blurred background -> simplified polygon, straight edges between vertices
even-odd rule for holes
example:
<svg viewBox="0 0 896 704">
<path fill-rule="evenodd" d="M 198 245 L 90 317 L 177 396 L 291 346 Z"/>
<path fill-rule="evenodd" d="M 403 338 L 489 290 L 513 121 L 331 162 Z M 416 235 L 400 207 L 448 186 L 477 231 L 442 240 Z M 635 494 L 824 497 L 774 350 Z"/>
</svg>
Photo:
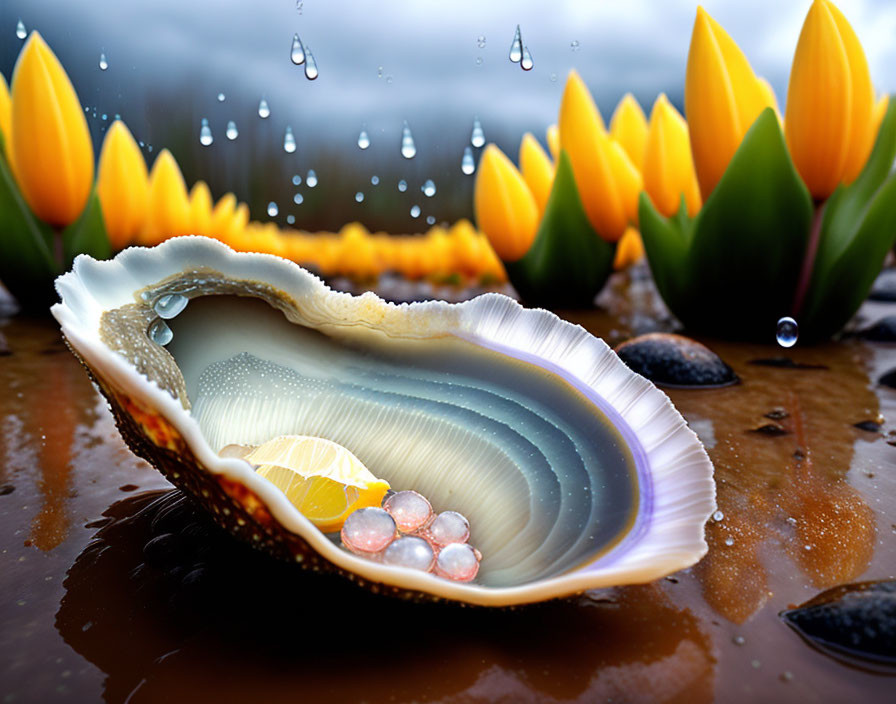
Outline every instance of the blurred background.
<svg viewBox="0 0 896 704">
<path fill-rule="evenodd" d="M 661 90 L 681 109 L 685 67 L 696 3 L 692 0 L 558 1 L 547 3 L 411 0 L 368 2 L 340 0 L 217 0 L 4 0 L 0 5 L 0 69 L 9 81 L 20 46 L 18 23 L 41 32 L 67 69 L 86 111 L 97 149 L 110 122 L 119 114 L 142 145 L 149 164 L 161 148 L 169 147 L 181 166 L 188 185 L 205 178 L 216 199 L 229 190 L 250 205 L 252 218 L 312 230 L 335 230 L 351 220 L 394 233 L 420 232 L 432 224 L 472 216 L 473 177 L 460 167 L 477 117 L 487 141 L 494 141 L 515 160 L 522 132 L 532 131 L 544 145 L 545 128 L 555 121 L 566 75 L 575 66 L 591 89 L 607 122 L 621 95 L 631 90 L 647 112 Z M 783 106 L 792 56 L 809 1 L 757 0 L 747 3 L 706 1 L 705 6 L 743 48 L 757 72 L 770 80 Z M 882 0 L 840 0 L 840 5 L 866 49 L 877 90 L 886 93 L 896 88 L 896 4 Z M 295 32 L 313 54 L 320 76 L 312 81 L 289 58 Z M 528 72 L 507 59 L 517 23 L 535 66 Z M 417 154 L 408 160 L 400 151 L 405 121 L 413 137 Z M 202 119 L 207 119 L 213 142 L 206 146 L 200 142 Z M 286 128 L 294 134 L 296 150 L 284 151 Z M 431 197 L 421 189 L 429 178 L 437 187 Z M 358 147 L 362 129 L 369 135 L 369 148 Z M 268 118 L 258 116 L 262 99 L 271 109 Z M 232 120 L 239 135 L 229 140 L 227 126 Z M 314 170 L 318 185 L 309 188 L 308 170 Z M 481 149 L 470 148 L 476 161 Z"/>
</svg>

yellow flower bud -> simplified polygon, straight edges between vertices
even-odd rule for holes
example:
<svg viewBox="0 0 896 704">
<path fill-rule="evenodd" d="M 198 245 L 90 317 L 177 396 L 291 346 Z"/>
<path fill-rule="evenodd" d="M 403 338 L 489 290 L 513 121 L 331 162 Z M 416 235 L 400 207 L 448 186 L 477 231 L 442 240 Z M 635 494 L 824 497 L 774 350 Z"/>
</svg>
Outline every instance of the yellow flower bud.
<svg viewBox="0 0 896 704">
<path fill-rule="evenodd" d="M 806 17 L 795 52 L 788 91 L 785 131 L 788 146 L 795 165 L 814 198 L 819 200 L 827 198 L 840 183 L 853 181 L 861 170 L 871 150 L 876 133 L 873 120 L 874 94 L 866 58 L 858 39 L 842 13 L 829 0 L 815 0 Z"/>
<path fill-rule="evenodd" d="M 550 193 L 554 176 L 554 167 L 550 159 L 532 134 L 527 132 L 523 137 L 520 147 L 519 162 L 522 175 L 534 197 L 540 213 L 544 212 Z"/>
<path fill-rule="evenodd" d="M 141 244 L 154 245 L 169 237 L 190 233 L 190 206 L 185 183 L 180 170 L 173 156 L 167 149 L 163 149 L 154 162 L 149 178 L 149 210 L 140 239 Z"/>
<path fill-rule="evenodd" d="M 22 195 L 37 217 L 53 226 L 64 227 L 76 220 L 84 208 L 93 185 L 94 169 L 94 155 L 84 111 L 73 87 L 59 60 L 37 32 L 32 32 L 21 51 L 15 66 L 12 80 L 11 161 Z"/>
<path fill-rule="evenodd" d="M 624 149 L 634 165 L 639 169 L 643 169 L 644 156 L 646 147 L 648 126 L 643 110 L 631 93 L 627 93 L 622 99 L 615 110 L 610 123 L 610 134 Z"/>
<path fill-rule="evenodd" d="M 148 174 L 142 153 L 126 125 L 121 120 L 115 120 L 106 133 L 100 155 L 97 177 L 97 189 L 109 241 L 113 250 L 120 250 L 132 242 L 144 225 L 147 215 L 149 195 Z"/>
<path fill-rule="evenodd" d="M 480 161 L 474 191 L 474 207 L 478 227 L 486 234 L 500 257 L 506 261 L 515 261 L 523 257 L 530 247 L 536 235 L 538 224 L 538 209 L 534 198 L 522 176 L 509 159 L 492 143 L 485 148 Z"/>
<path fill-rule="evenodd" d="M 693 30 L 688 58 L 685 88 L 685 112 L 689 127 L 695 167 L 703 199 L 707 198 L 721 178 L 747 131 L 765 107 L 774 107 L 773 97 L 756 76 L 743 53 L 721 26 L 699 6 Z"/>
<path fill-rule="evenodd" d="M 616 251 L 613 265 L 615 270 L 622 270 L 636 263 L 642 259 L 645 252 L 639 231 L 633 227 L 628 227 L 620 239 Z"/>
<path fill-rule="evenodd" d="M 682 194 L 685 198 L 688 214 L 693 217 L 700 209 L 701 199 L 693 163 L 687 124 L 683 118 L 669 102 L 664 94 L 660 94 L 653 107 L 650 120 L 643 174 L 644 188 L 658 211 L 669 218 L 679 211 Z"/>
<path fill-rule="evenodd" d="M 558 159 L 560 151 L 560 142 L 559 129 L 556 124 L 551 124 L 546 131 L 546 138 L 549 150 L 552 160 L 556 161 Z"/>
<path fill-rule="evenodd" d="M 213 234 L 211 228 L 212 198 L 208 185 L 202 180 L 196 182 L 190 192 L 189 200 L 190 204 L 190 214 L 191 232 L 194 234 L 204 235 L 208 236 Z"/>
</svg>

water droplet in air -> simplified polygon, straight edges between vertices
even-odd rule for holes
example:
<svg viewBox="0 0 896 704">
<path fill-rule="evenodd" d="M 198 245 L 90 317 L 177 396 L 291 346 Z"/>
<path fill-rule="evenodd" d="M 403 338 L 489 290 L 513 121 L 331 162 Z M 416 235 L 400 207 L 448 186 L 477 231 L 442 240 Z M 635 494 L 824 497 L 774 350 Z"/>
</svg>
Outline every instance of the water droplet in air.
<svg viewBox="0 0 896 704">
<path fill-rule="evenodd" d="M 164 319 L 172 319 L 182 312 L 188 304 L 189 299 L 181 294 L 168 294 L 160 297 L 154 304 L 153 309 L 157 315 Z"/>
<path fill-rule="evenodd" d="M 424 525 L 430 518 L 432 514 L 432 506 L 426 498 L 414 490 L 406 490 L 394 493 L 388 496 L 383 503 L 383 508 L 392 516 L 400 530 L 407 533 L 411 533 Z"/>
<path fill-rule="evenodd" d="M 383 76 L 383 70 L 384 70 L 382 66 L 378 66 L 377 71 L 377 76 L 378 78 L 382 78 Z"/>
<path fill-rule="evenodd" d="M 202 146 L 210 146 L 213 142 L 213 136 L 206 118 L 202 118 L 199 139 Z"/>
<path fill-rule="evenodd" d="M 301 185 L 302 181 L 302 177 L 298 174 L 294 174 L 296 175 L 293 175 L 292 180 L 293 185 L 297 186 Z"/>
<path fill-rule="evenodd" d="M 475 164 L 472 149 L 470 146 L 466 146 L 464 152 L 461 165 L 461 169 L 464 174 L 469 175 L 473 174 L 475 170 Z"/>
<path fill-rule="evenodd" d="M 370 145 L 370 140 L 366 130 L 362 129 L 359 135 L 357 143 L 359 148 L 363 150 L 367 149 Z"/>
<path fill-rule="evenodd" d="M 375 186 L 379 184 L 380 180 L 378 176 L 377 175 L 373 175 L 370 180 L 371 184 Z"/>
<path fill-rule="evenodd" d="M 292 131 L 291 126 L 287 126 L 284 136 L 283 147 L 284 151 L 288 153 L 292 153 L 296 151 L 296 142 Z"/>
<path fill-rule="evenodd" d="M 410 214 L 412 218 L 416 218 L 420 216 L 421 212 L 421 208 L 417 205 L 413 205 L 410 210 Z"/>
<path fill-rule="evenodd" d="M 16 35 L 18 39 L 22 40 L 26 38 L 27 32 L 23 20 L 19 19 L 16 26 Z"/>
<path fill-rule="evenodd" d="M 573 40 L 570 42 L 570 46 L 572 51 L 576 51 L 580 48 L 580 44 L 578 40 Z"/>
<path fill-rule="evenodd" d="M 467 582 L 474 579 L 479 569 L 479 560 L 473 547 L 465 543 L 454 543 L 444 547 L 440 552 L 435 567 L 435 573 L 443 577 L 457 581 Z"/>
<path fill-rule="evenodd" d="M 224 102 L 225 100 L 225 95 L 222 91 L 217 94 L 217 98 L 218 102 Z"/>
<path fill-rule="evenodd" d="M 393 77 L 390 75 L 386 77 L 386 82 L 391 85 L 393 82 Z"/>
<path fill-rule="evenodd" d="M 509 58 L 511 62 L 518 63 L 521 61 L 523 55 L 520 26 L 517 24 L 509 54 Z"/>
<path fill-rule="evenodd" d="M 478 48 L 485 48 L 486 44 L 486 38 L 484 35 L 480 35 L 477 39 L 477 44 Z"/>
<path fill-rule="evenodd" d="M 556 82 L 558 77 L 556 73 L 551 73 L 550 76 L 550 81 L 552 82 Z"/>
<path fill-rule="evenodd" d="M 475 62 L 477 66 L 481 66 L 483 62 L 483 58 L 480 56 L 478 58 L 477 56 Z"/>
<path fill-rule="evenodd" d="M 315 80 L 319 75 L 318 67 L 309 46 L 305 46 L 305 53 L 306 60 L 305 67 L 305 75 L 308 80 Z"/>
<path fill-rule="evenodd" d="M 485 136 L 480 122 L 478 118 L 475 117 L 471 134 L 471 143 L 473 147 L 479 148 L 485 145 Z"/>
<path fill-rule="evenodd" d="M 105 53 L 101 53 L 99 59 L 99 69 L 105 71 L 108 67 L 108 62 Z"/>
<path fill-rule="evenodd" d="M 227 124 L 225 133 L 228 140 L 234 141 L 238 136 L 238 130 L 236 125 L 234 121 L 230 120 Z"/>
<path fill-rule="evenodd" d="M 383 562 L 388 565 L 399 566 L 425 571 L 429 571 L 433 565 L 434 557 L 433 549 L 424 539 L 413 536 L 405 536 L 394 541 L 387 547 L 383 554 Z"/>
<path fill-rule="evenodd" d="M 295 223 L 295 216 L 291 214 L 287 216 L 286 220 L 287 224 L 292 225 Z"/>
<path fill-rule="evenodd" d="M 431 216 L 427 216 L 426 220 L 427 224 L 431 225 L 435 225 L 436 220 L 435 216 L 429 215 Z"/>
<path fill-rule="evenodd" d="M 270 116 L 270 109 L 266 99 L 262 98 L 259 104 L 258 109 L 258 114 L 260 118 L 265 119 Z"/>
<path fill-rule="evenodd" d="M 798 324 L 792 317 L 783 317 L 778 320 L 776 328 L 776 339 L 779 345 L 786 348 L 791 347 L 796 344 L 798 337 Z"/>
<path fill-rule="evenodd" d="M 364 193 L 360 191 L 355 194 L 355 201 L 359 203 L 364 201 Z"/>
<path fill-rule="evenodd" d="M 359 509 L 350 514 L 343 525 L 340 536 L 345 547 L 355 553 L 376 553 L 386 548 L 395 536 L 397 531 L 395 522 L 389 514 L 382 508 L 368 507 Z"/>
<path fill-rule="evenodd" d="M 401 146 L 401 153 L 404 158 L 409 159 L 413 158 L 416 154 L 416 148 L 411 131 L 406 121 L 403 127 Z"/>
<path fill-rule="evenodd" d="M 173 332 L 165 322 L 165 321 L 160 318 L 154 321 L 150 326 L 148 330 L 148 334 L 150 339 L 157 344 L 164 346 L 168 344 L 173 338 Z"/>
<path fill-rule="evenodd" d="M 272 201 L 268 203 L 267 209 L 267 213 L 269 217 L 275 217 L 279 214 L 279 209 L 276 203 Z"/>
<path fill-rule="evenodd" d="M 523 56 L 520 64 L 522 69 L 526 71 L 530 70 L 534 67 L 534 63 L 531 55 L 527 47 L 525 47 L 523 52 Z"/>
<path fill-rule="evenodd" d="M 104 122 L 105 121 L 109 118 L 108 117 L 106 113 L 102 113 L 101 118 Z"/>
<path fill-rule="evenodd" d="M 314 188 L 318 183 L 318 179 L 314 170 L 312 169 L 307 172 L 306 178 L 306 185 L 310 188 Z"/>
<path fill-rule="evenodd" d="M 292 41 L 290 56 L 292 62 L 296 65 L 300 65 L 304 63 L 306 58 L 304 48 L 298 34 L 296 32 Z"/>
<path fill-rule="evenodd" d="M 304 199 L 302 194 L 300 193 L 296 193 L 293 198 L 294 203 L 298 205 L 302 204 Z"/>
<path fill-rule="evenodd" d="M 431 197 L 435 195 L 436 191 L 436 185 L 431 179 L 427 179 L 421 187 L 421 191 L 423 192 L 426 197 Z"/>
<path fill-rule="evenodd" d="M 405 192 L 407 189 L 407 185 L 406 181 L 402 179 L 398 183 L 397 187 L 400 192 Z"/>
</svg>

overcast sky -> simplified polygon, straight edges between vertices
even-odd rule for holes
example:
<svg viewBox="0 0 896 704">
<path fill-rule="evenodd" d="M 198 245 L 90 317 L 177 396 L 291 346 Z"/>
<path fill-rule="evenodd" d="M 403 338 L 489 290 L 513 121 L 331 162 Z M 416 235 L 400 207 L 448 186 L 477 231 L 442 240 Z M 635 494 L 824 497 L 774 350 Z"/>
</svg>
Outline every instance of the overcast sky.
<svg viewBox="0 0 896 704">
<path fill-rule="evenodd" d="M 480 117 L 486 136 L 514 154 L 523 131 L 532 130 L 543 141 L 544 126 L 554 121 L 565 76 L 573 66 L 584 76 L 607 119 L 622 93 L 631 90 L 647 109 L 660 90 L 681 104 L 687 50 L 697 3 L 688 0 L 560 1 L 533 3 L 415 0 L 305 0 L 298 11 L 296 0 L 4 0 L 0 5 L 0 70 L 9 78 L 21 41 L 14 36 L 17 19 L 43 34 L 68 69 L 99 140 L 104 126 L 100 115 L 120 113 L 139 139 L 157 146 L 170 146 L 190 177 L 209 176 L 215 190 L 232 188 L 253 204 L 253 216 L 266 196 L 255 178 L 239 177 L 263 159 L 279 158 L 276 171 L 302 171 L 324 158 L 341 160 L 364 173 L 364 179 L 343 179 L 345 189 L 361 188 L 372 173 L 407 174 L 408 180 L 434 176 L 460 195 L 452 205 L 442 188 L 431 209 L 440 218 L 452 216 L 469 195 L 469 184 L 458 167 L 475 115 Z M 810 0 L 754 0 L 750 2 L 706 2 L 705 7 L 741 45 L 757 71 L 771 81 L 783 105 L 792 55 Z M 839 3 L 863 42 L 878 90 L 896 89 L 896 3 L 873 0 L 845 1 Z M 288 59 L 294 31 L 312 48 L 321 76 L 312 83 Z M 534 59 L 534 70 L 525 73 L 507 57 L 516 24 Z M 409 163 L 398 154 L 403 120 L 412 126 L 419 154 Z M 288 157 L 279 147 L 287 124 L 294 130 L 299 149 Z M 198 142 L 201 117 L 208 118 L 216 141 L 206 150 Z M 366 126 L 373 146 L 363 153 L 355 146 L 361 126 Z M 233 144 L 224 139 L 225 124 L 233 119 L 241 134 Z M 270 103 L 271 118 L 261 121 L 255 110 L 262 96 Z M 108 56 L 109 70 L 98 70 L 100 52 Z M 356 208 L 374 207 L 378 201 L 370 199 Z M 434 205 L 439 198 L 446 205 L 442 212 Z"/>
</svg>

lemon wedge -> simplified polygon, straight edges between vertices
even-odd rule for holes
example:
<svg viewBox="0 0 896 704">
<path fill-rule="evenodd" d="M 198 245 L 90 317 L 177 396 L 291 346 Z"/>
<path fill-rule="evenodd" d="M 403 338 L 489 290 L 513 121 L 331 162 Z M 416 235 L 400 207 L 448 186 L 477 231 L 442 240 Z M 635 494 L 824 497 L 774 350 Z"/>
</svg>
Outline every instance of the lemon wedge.
<svg viewBox="0 0 896 704">
<path fill-rule="evenodd" d="M 375 477 L 354 454 L 344 447 L 332 441 L 317 437 L 287 435 L 275 438 L 251 450 L 243 458 L 254 465 L 258 465 L 257 473 L 278 487 L 298 510 L 323 532 L 339 531 L 349 514 L 360 508 L 380 505 L 386 492 L 390 487 L 388 483 Z"/>
</svg>

